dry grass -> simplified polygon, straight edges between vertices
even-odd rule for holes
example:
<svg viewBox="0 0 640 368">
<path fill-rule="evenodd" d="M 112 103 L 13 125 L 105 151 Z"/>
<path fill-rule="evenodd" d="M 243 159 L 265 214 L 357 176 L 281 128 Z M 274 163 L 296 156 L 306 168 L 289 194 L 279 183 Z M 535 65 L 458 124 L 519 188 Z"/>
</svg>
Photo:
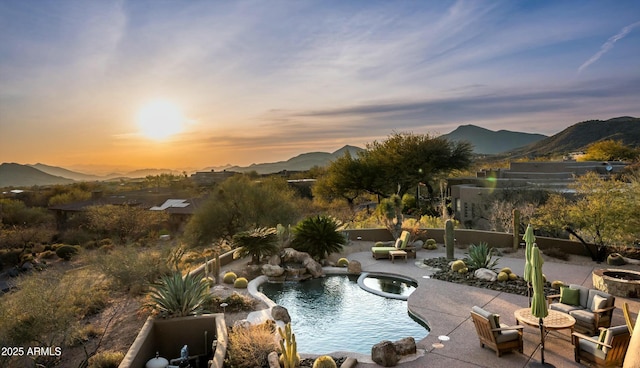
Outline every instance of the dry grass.
<svg viewBox="0 0 640 368">
<path fill-rule="evenodd" d="M 267 324 L 253 325 L 246 327 L 236 327 L 229 333 L 229 347 L 228 354 L 229 360 L 232 366 L 238 368 L 251 368 L 264 366 L 267 362 L 267 356 L 278 348 L 277 338 L 273 332 L 273 328 Z"/>
</svg>

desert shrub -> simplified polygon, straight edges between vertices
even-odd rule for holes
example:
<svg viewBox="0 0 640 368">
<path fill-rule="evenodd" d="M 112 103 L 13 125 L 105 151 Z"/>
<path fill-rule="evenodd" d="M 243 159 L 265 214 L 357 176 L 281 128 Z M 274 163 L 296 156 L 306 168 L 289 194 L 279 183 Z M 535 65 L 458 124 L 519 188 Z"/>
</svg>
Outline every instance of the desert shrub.
<svg viewBox="0 0 640 368">
<path fill-rule="evenodd" d="M 337 265 L 339 267 L 347 267 L 349 263 L 348 259 L 346 258 L 340 258 L 337 262 L 336 266 Z"/>
<path fill-rule="evenodd" d="M 247 288 L 248 284 L 248 280 L 247 279 L 243 277 L 238 277 L 234 282 L 234 287 L 237 288 Z"/>
<path fill-rule="evenodd" d="M 567 261 L 568 259 L 569 261 L 569 255 L 565 252 L 563 251 L 559 248 L 550 248 L 544 250 L 543 253 L 548 256 L 554 258 Z"/>
<path fill-rule="evenodd" d="M 276 350 L 278 346 L 271 329 L 265 324 L 253 325 L 247 327 L 237 327 L 232 330 L 229 335 L 229 340 L 228 355 L 231 366 L 239 368 L 250 368 L 266 366 L 269 353 Z"/>
<path fill-rule="evenodd" d="M 226 272 L 223 277 L 223 282 L 227 284 L 233 284 L 237 278 L 237 276 L 234 272 L 228 271 L 230 272 Z"/>
<path fill-rule="evenodd" d="M 90 270 L 85 270 L 68 273 L 59 273 L 51 270 L 44 273 L 37 273 L 21 278 L 18 283 L 16 291 L 3 295 L 0 299 L 0 341 L 7 346 L 23 346 L 31 344 L 37 344 L 49 346 L 63 346 L 67 336 L 77 329 L 81 320 L 92 307 L 97 290 L 104 288 L 102 281 L 92 276 Z"/>
<path fill-rule="evenodd" d="M 105 351 L 96 354 L 88 360 L 88 368 L 117 368 L 124 357 L 124 353 L 115 351 Z"/>
<path fill-rule="evenodd" d="M 99 246 L 112 245 L 114 244 L 111 238 L 104 238 L 97 242 Z"/>
<path fill-rule="evenodd" d="M 22 249 L 8 249 L 4 250 L 0 250 L 0 264 L 6 266 L 14 266 L 19 264 L 20 262 L 20 257 L 22 253 Z"/>
<path fill-rule="evenodd" d="M 145 305 L 163 316 L 174 317 L 182 317 L 192 315 L 197 315 L 203 313 L 211 297 L 208 291 L 208 285 L 195 275 L 189 274 L 182 276 L 178 271 L 172 274 L 163 276 L 158 283 L 152 286 L 149 295 L 150 301 Z"/>
<path fill-rule="evenodd" d="M 79 228 L 75 228 L 66 230 L 60 235 L 59 240 L 60 241 L 66 244 L 79 245 L 84 244 L 90 241 L 94 240 L 92 234 L 86 230 Z"/>
<path fill-rule="evenodd" d="M 66 261 L 72 260 L 70 259 L 79 252 L 79 250 L 76 246 L 68 245 L 64 245 L 56 249 L 56 255 L 62 259 Z"/>
<path fill-rule="evenodd" d="M 56 257 L 56 255 L 55 251 L 49 250 L 45 250 L 44 252 L 40 253 L 40 255 L 39 256 L 44 259 L 51 259 L 55 257 Z"/>
<path fill-rule="evenodd" d="M 339 230 L 342 225 L 340 221 L 329 216 L 319 215 L 306 218 L 298 223 L 293 230 L 294 238 L 291 243 L 292 248 L 309 253 L 314 259 L 319 260 L 324 259 L 332 253 L 342 252 L 343 246 L 346 242 L 345 238 Z"/>
<path fill-rule="evenodd" d="M 169 267 L 167 264 L 168 253 L 162 249 L 143 249 L 130 246 L 114 248 L 109 254 L 101 254 L 95 257 L 93 262 L 96 268 L 114 282 L 114 287 L 119 290 L 126 291 L 132 294 L 143 294 L 148 285 L 154 282 L 161 276 L 169 273 Z M 105 245 L 102 247 L 109 247 L 109 245 Z"/>
<path fill-rule="evenodd" d="M 278 236 L 276 228 L 256 228 L 250 231 L 239 232 L 233 236 L 233 243 L 238 250 L 237 253 L 239 258 L 240 258 L 250 255 L 252 259 L 251 263 L 255 265 L 260 263 L 262 257 L 269 256 L 278 252 L 279 248 Z"/>
<path fill-rule="evenodd" d="M 477 245 L 473 244 L 469 245 L 467 258 L 465 259 L 466 263 L 470 268 L 475 270 L 481 268 L 494 269 L 498 262 L 498 258 L 493 259 L 496 251 L 495 248 L 489 247 L 487 243 L 481 242 Z"/>
<path fill-rule="evenodd" d="M 214 313 L 221 312 L 232 312 L 249 311 L 253 310 L 258 301 L 250 297 L 235 292 L 225 298 L 223 298 L 216 296 L 212 297 L 205 309 Z M 223 308 L 219 305 L 226 302 L 227 306 Z"/>
<path fill-rule="evenodd" d="M 98 336 L 103 332 L 97 327 L 93 324 L 89 324 L 82 326 L 71 332 L 66 344 L 68 346 L 78 346 L 89 341 L 89 340 Z"/>
</svg>

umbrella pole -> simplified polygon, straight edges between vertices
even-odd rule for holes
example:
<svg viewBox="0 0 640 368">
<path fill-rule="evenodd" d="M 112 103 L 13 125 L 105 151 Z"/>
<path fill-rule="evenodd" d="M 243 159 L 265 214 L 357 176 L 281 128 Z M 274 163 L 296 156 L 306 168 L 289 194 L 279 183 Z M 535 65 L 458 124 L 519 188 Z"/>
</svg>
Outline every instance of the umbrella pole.
<svg viewBox="0 0 640 368">
<path fill-rule="evenodd" d="M 531 283 L 529 282 L 527 282 L 527 291 L 528 303 L 529 309 L 531 306 Z"/>
<path fill-rule="evenodd" d="M 544 331 L 543 320 L 541 317 L 539 320 L 540 331 L 541 333 L 541 362 L 543 365 L 545 364 L 544 359 L 544 336 Z"/>
</svg>

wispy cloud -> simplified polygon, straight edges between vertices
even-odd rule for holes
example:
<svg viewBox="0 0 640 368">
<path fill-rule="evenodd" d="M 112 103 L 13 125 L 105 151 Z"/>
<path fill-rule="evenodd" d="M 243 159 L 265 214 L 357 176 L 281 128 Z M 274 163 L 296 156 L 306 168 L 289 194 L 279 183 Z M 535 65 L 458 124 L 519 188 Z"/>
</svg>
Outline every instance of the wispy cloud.
<svg viewBox="0 0 640 368">
<path fill-rule="evenodd" d="M 620 32 L 615 35 L 611 37 L 601 46 L 600 50 L 578 68 L 578 73 L 582 72 L 585 69 L 597 61 L 606 53 L 612 49 L 616 42 L 620 40 L 626 36 L 636 27 L 640 26 L 640 21 L 634 23 L 623 28 Z"/>
</svg>

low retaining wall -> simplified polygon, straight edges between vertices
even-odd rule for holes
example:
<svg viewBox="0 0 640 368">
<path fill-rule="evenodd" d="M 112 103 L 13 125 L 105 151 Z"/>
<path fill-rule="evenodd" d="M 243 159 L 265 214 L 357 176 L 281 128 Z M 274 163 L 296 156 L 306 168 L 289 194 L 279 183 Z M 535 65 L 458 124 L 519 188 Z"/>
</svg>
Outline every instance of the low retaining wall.
<svg viewBox="0 0 640 368">
<path fill-rule="evenodd" d="M 478 244 L 481 242 L 485 242 L 491 246 L 498 248 L 513 248 L 513 234 L 507 233 L 467 229 L 454 229 L 454 235 L 456 242 L 456 246 L 465 248 L 470 244 Z M 570 240 L 544 237 L 536 237 L 536 243 L 541 250 L 556 248 L 560 249 L 563 253 L 584 256 L 591 256 L 585 249 L 582 243 Z M 348 235 L 350 240 L 375 241 L 390 241 L 394 240 L 390 232 L 384 228 L 375 228 L 371 229 L 353 229 L 345 230 Z M 426 228 L 427 236 L 434 239 L 440 244 L 444 243 L 444 229 L 438 228 Z M 588 245 L 594 254 L 596 253 L 596 247 L 592 244 Z M 524 241 L 520 238 L 521 247 L 524 247 Z"/>
</svg>

